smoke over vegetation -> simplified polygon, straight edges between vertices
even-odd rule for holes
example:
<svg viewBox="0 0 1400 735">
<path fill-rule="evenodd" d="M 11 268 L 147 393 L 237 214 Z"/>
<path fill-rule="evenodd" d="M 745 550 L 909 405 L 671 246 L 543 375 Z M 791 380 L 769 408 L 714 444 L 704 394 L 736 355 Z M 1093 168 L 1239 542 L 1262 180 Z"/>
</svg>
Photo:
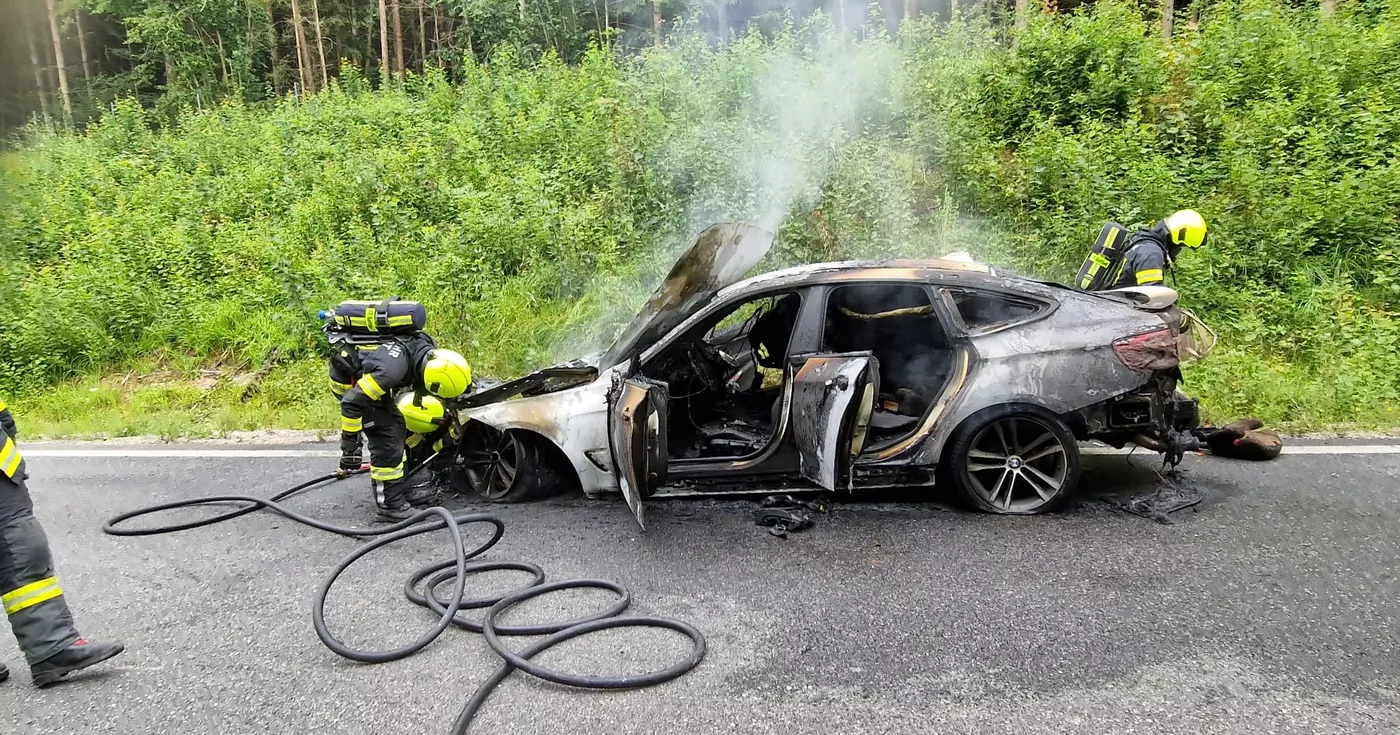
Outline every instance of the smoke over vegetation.
<svg viewBox="0 0 1400 735">
<path fill-rule="evenodd" d="M 877 124 L 898 113 L 889 98 L 899 59 L 891 42 L 854 43 L 814 25 L 807 43 L 783 39 L 761 56 L 746 89 L 736 96 L 741 102 L 733 112 L 706 121 L 713 134 L 722 135 L 728 144 L 718 149 L 720 173 L 705 184 L 722 190 L 693 190 L 688 219 L 692 232 L 720 219 L 739 218 L 775 232 L 795 207 L 814 207 L 844 145 L 859 135 L 866 121 Z M 661 151 L 661 159 L 695 145 L 694 140 L 676 140 Z"/>
<path fill-rule="evenodd" d="M 560 359 L 605 348 L 612 334 L 630 320 L 675 259 L 708 226 L 721 221 L 743 221 L 779 234 L 776 252 L 759 269 L 821 257 L 792 246 L 803 238 L 801 221 L 812 219 L 852 142 L 887 129 L 900 113 L 894 88 L 899 63 L 898 47 L 883 35 L 860 42 L 836 31 L 829 20 L 818 13 L 799 27 L 791 27 L 769 39 L 756 33 L 737 38 L 728 50 L 720 53 L 702 33 L 672 41 L 669 48 L 652 52 L 641 69 L 644 89 L 667 91 L 656 103 L 671 106 L 669 135 L 646 161 L 651 172 L 674 185 L 686 206 L 671 234 L 658 240 L 642 269 L 593 284 L 593 293 L 605 292 L 607 307 L 590 322 L 570 331 L 550 352 Z M 892 224 L 914 220 L 908 183 L 887 178 L 865 193 L 877 211 L 871 213 L 889 240 L 908 233 L 891 233 Z M 663 77 L 673 82 L 668 85 L 653 84 Z"/>
</svg>

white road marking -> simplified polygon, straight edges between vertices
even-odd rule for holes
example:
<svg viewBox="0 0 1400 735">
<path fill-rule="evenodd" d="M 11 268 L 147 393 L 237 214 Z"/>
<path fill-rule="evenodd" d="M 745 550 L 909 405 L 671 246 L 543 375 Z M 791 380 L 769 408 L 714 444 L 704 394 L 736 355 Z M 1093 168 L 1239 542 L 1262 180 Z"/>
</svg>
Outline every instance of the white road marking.
<svg viewBox="0 0 1400 735">
<path fill-rule="evenodd" d="M 80 458 L 319 458 L 340 456 L 338 449 L 158 449 L 126 448 L 86 449 L 75 448 L 50 449 L 21 447 L 24 457 Z M 1320 455 L 1400 454 L 1400 445 L 1310 445 L 1290 446 L 1285 444 L 1282 454 Z M 1142 455 L 1154 455 L 1151 450 L 1130 446 L 1118 449 L 1102 445 L 1082 445 L 1080 453 L 1086 455 L 1125 455 L 1131 453 Z"/>
<path fill-rule="evenodd" d="M 1281 454 L 1316 455 L 1393 454 L 1400 454 L 1400 445 L 1308 445 L 1292 446 L 1285 444 Z M 1153 451 L 1130 445 L 1122 449 L 1098 445 L 1081 446 L 1081 455 L 1125 455 L 1132 453 L 1143 455 L 1153 455 Z"/>
<path fill-rule="evenodd" d="M 23 457 L 90 458 L 263 458 L 338 457 L 340 451 L 332 449 L 322 450 L 220 449 L 69 449 L 22 449 Z"/>
<path fill-rule="evenodd" d="M 1353 446 L 1341 445 L 1334 446 L 1308 445 L 1293 447 L 1285 445 L 1282 452 L 1286 454 L 1400 454 L 1400 446 L 1394 445 L 1357 445 Z"/>
</svg>

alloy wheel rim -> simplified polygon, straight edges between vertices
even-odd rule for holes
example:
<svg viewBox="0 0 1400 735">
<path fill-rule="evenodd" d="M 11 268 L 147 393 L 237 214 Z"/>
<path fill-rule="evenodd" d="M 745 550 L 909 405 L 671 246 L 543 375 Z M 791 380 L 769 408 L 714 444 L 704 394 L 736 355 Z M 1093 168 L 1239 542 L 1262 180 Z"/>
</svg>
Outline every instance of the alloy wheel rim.
<svg viewBox="0 0 1400 735">
<path fill-rule="evenodd" d="M 1006 512 L 1034 512 L 1058 498 L 1064 490 L 1069 464 L 1065 446 L 1049 425 L 1039 419 L 1026 417 L 1008 417 L 997 420 L 980 430 L 973 438 L 964 469 L 974 492 L 991 507 Z"/>
<path fill-rule="evenodd" d="M 513 487 L 518 470 L 518 440 L 508 432 L 502 432 L 479 424 L 469 442 L 464 442 L 463 464 L 470 483 L 476 493 L 490 500 L 497 500 L 508 494 Z"/>
</svg>

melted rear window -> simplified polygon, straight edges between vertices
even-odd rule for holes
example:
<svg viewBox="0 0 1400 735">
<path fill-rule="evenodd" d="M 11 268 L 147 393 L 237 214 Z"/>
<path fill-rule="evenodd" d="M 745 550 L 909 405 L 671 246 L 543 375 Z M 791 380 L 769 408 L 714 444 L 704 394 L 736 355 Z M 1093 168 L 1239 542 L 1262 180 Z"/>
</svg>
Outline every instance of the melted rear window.
<svg viewBox="0 0 1400 735">
<path fill-rule="evenodd" d="M 1041 303 L 1020 299 L 1000 294 L 976 291 L 952 290 L 950 294 L 963 322 L 969 330 L 978 330 L 1007 325 L 1026 320 L 1034 316 L 1045 308 Z"/>
</svg>

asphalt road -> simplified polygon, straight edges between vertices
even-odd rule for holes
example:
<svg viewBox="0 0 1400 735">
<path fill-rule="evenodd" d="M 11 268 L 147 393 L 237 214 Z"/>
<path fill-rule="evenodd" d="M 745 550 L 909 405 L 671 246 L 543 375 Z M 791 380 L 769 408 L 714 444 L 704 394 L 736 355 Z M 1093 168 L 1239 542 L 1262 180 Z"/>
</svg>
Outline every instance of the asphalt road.
<svg viewBox="0 0 1400 735">
<path fill-rule="evenodd" d="M 633 612 L 684 618 L 709 636 L 709 656 L 692 674 L 665 686 L 626 692 L 572 691 L 515 674 L 489 701 L 472 732 L 579 733 L 1373 733 L 1400 733 L 1400 455 L 1296 455 L 1259 465 L 1190 456 L 1178 483 L 1204 494 L 1204 502 L 1164 525 L 1115 509 L 1116 499 L 1153 492 L 1156 476 L 1149 458 L 1088 457 L 1084 500 L 1063 514 L 1030 518 L 983 517 L 932 503 L 873 502 L 839 505 L 810 529 L 781 540 L 752 525 L 752 501 L 693 499 L 654 502 L 642 533 L 619 501 L 564 498 L 538 504 L 494 509 L 507 523 L 506 537 L 486 558 L 530 560 L 553 578 L 603 576 L 633 590 Z M 90 636 L 124 639 L 128 652 L 60 687 L 35 691 L 10 636 L 0 636 L 0 656 L 16 673 L 0 690 L 0 729 L 7 733 L 441 733 L 498 661 L 479 636 L 454 630 L 409 660 L 373 666 L 349 663 L 322 647 L 311 625 L 310 604 L 319 579 L 357 543 L 259 513 L 216 527 L 157 537 L 117 538 L 101 533 L 103 519 L 128 508 L 200 493 L 264 494 L 333 468 L 334 458 L 36 457 L 31 460 L 31 482 L 78 625 Z M 331 627 L 347 641 L 367 647 L 406 643 L 435 620 L 400 597 L 407 572 L 448 553 L 440 538 L 425 537 L 379 553 L 356 567 L 332 596 Z M 635 630 L 599 633 L 541 656 L 545 662 L 577 672 L 618 673 L 660 668 L 682 656 L 688 644 L 672 632 Z M 348 524 L 369 522 L 368 480 L 358 478 L 315 491 L 293 502 L 312 514 Z M 542 622 L 595 609 L 609 598 L 605 593 L 571 593 L 535 601 L 509 619 Z M 525 575 L 501 572 L 477 581 L 474 593 L 513 588 Z"/>
</svg>

